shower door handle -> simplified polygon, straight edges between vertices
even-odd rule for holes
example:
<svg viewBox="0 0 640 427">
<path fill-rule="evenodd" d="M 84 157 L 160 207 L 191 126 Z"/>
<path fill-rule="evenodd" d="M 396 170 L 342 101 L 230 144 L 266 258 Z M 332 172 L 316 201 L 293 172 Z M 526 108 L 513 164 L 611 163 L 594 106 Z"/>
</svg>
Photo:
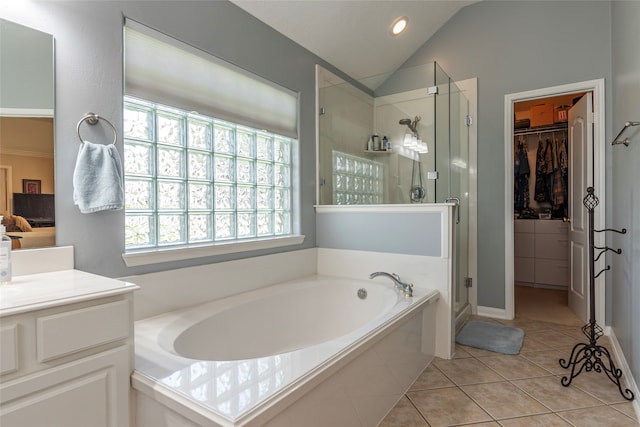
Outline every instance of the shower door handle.
<svg viewBox="0 0 640 427">
<path fill-rule="evenodd" d="M 449 197 L 445 199 L 445 203 L 454 202 L 455 202 L 456 208 L 456 212 L 457 216 L 456 220 L 456 224 L 459 224 L 460 222 L 460 199 L 455 197 Z"/>
</svg>

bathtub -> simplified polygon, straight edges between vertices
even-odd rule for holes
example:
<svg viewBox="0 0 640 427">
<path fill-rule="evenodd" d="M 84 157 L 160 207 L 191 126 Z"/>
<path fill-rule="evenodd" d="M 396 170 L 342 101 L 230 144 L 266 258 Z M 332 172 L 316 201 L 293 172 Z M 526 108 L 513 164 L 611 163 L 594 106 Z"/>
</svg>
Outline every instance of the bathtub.
<svg viewBox="0 0 640 427">
<path fill-rule="evenodd" d="M 437 291 L 416 287 L 412 299 L 397 293 L 389 279 L 357 280 L 325 276 L 314 276 L 280 284 L 139 321 L 135 325 L 135 370 L 132 376 L 137 427 L 188 426 L 342 426 L 376 426 L 432 360 L 434 351 Z"/>
</svg>

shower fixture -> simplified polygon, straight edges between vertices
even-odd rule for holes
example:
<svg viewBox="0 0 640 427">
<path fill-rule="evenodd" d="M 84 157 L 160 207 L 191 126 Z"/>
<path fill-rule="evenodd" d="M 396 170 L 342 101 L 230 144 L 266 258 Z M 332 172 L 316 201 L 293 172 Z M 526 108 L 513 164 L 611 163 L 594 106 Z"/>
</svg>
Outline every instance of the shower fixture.
<svg viewBox="0 0 640 427">
<path fill-rule="evenodd" d="M 414 120 L 412 122 L 412 120 L 408 118 L 399 120 L 399 124 L 408 126 L 412 133 L 416 138 L 418 137 L 417 126 L 418 122 L 421 120 L 421 116 L 415 116 Z"/>
</svg>

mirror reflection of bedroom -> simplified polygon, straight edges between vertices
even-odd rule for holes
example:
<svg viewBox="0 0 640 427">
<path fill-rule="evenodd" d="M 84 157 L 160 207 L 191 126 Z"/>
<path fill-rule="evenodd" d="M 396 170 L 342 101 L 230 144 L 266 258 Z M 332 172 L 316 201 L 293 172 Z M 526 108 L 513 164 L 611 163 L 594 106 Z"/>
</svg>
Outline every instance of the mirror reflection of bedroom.
<svg viewBox="0 0 640 427">
<path fill-rule="evenodd" d="M 7 233 L 12 238 L 12 249 L 36 248 L 55 246 L 54 165 L 54 46 L 51 35 L 8 21 L 0 19 L 0 210 Z"/>
<path fill-rule="evenodd" d="M 0 118 L 0 139 L 2 146 L 0 153 L 0 211 L 8 236 L 12 238 L 12 249 L 55 246 L 54 164 L 53 153 L 53 118 L 27 117 L 4 117 Z"/>
</svg>

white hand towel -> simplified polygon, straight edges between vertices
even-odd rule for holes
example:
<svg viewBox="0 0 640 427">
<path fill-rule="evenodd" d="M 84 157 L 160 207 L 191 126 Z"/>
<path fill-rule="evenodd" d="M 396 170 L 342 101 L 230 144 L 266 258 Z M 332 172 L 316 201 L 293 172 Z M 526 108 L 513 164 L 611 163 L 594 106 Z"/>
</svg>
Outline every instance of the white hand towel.
<svg viewBox="0 0 640 427">
<path fill-rule="evenodd" d="M 79 208 L 81 213 L 89 213 L 107 210 L 121 210 L 124 206 L 123 172 L 119 154 L 114 144 L 104 145 L 85 141 L 80 145 L 73 177 L 74 190 L 73 194 L 74 202 Z"/>
</svg>

